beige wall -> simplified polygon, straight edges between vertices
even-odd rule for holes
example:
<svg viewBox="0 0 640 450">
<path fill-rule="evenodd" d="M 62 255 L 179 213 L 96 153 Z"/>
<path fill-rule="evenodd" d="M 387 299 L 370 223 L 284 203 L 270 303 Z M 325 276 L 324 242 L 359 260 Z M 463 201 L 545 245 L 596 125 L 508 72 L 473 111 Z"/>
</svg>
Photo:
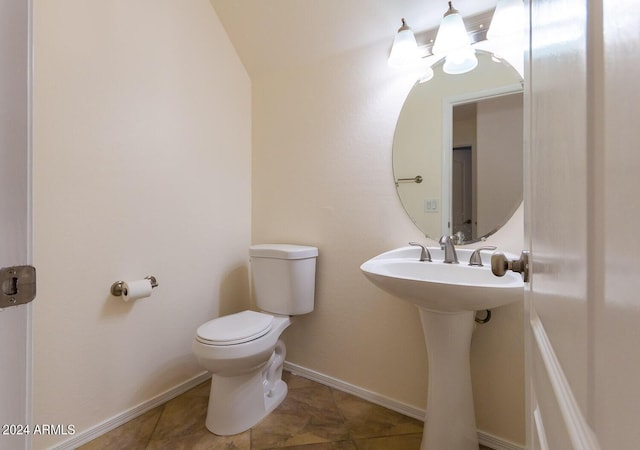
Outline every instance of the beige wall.
<svg viewBox="0 0 640 450">
<path fill-rule="evenodd" d="M 314 312 L 297 320 L 285 333 L 289 361 L 413 406 L 424 408 L 426 403 L 427 357 L 418 312 L 412 305 L 383 293 L 367 281 L 359 270 L 360 264 L 376 254 L 424 238 L 404 212 L 396 193 L 393 180 L 391 150 L 396 120 L 415 78 L 391 71 L 386 64 L 389 42 L 382 43 L 320 61 L 316 64 L 253 76 L 252 241 L 257 242 L 288 242 L 317 245 L 319 249 L 316 307 Z M 515 305 L 495 310 L 492 322 L 475 330 L 472 352 L 472 367 L 479 428 L 508 440 L 524 443 L 524 414 L 522 306 Z M 489 238 L 487 244 L 497 244 L 501 249 L 519 253 L 522 248 L 523 223 L 521 209 L 504 231 Z"/>
<path fill-rule="evenodd" d="M 191 341 L 197 328 L 205 319 L 244 308 L 248 304 L 247 249 L 250 242 L 250 201 L 251 91 L 249 79 L 208 0 L 171 1 L 138 1 L 34 0 L 35 61 L 34 124 L 34 257 L 39 276 L 38 301 L 34 303 L 34 423 L 74 424 L 79 432 L 117 415 L 202 372 L 191 353 Z M 108 295 L 111 283 L 119 279 L 136 279 L 155 274 L 160 284 L 151 297 L 128 305 Z M 65 437 L 35 439 L 35 448 L 44 448 Z"/>
</svg>

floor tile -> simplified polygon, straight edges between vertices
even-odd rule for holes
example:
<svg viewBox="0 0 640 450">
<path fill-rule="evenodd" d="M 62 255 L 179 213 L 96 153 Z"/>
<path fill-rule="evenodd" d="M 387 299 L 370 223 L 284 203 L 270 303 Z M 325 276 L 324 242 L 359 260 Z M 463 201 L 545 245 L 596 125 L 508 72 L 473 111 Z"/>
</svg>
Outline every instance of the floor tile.
<svg viewBox="0 0 640 450">
<path fill-rule="evenodd" d="M 397 436 L 388 436 L 375 438 L 355 440 L 356 450 L 419 450 L 423 433 L 417 433 L 415 434 L 408 434 Z"/>
<path fill-rule="evenodd" d="M 305 387 L 299 387 L 290 389 L 287 396 L 281 405 L 261 422 L 252 429 L 252 450 L 289 447 L 297 445 L 323 443 L 347 440 L 349 436 L 347 426 L 334 401 L 331 388 L 315 383 Z"/>
<path fill-rule="evenodd" d="M 279 449 L 302 450 L 419 450 L 422 436 L 423 423 L 419 421 L 345 393 L 285 371 L 283 378 L 288 384 L 288 395 L 280 406 L 252 429 L 234 436 L 217 436 L 206 430 L 205 423 L 211 382 L 206 382 L 79 448 L 79 450 L 272 450 Z M 479 450 L 491 450 L 481 445 Z"/>
<path fill-rule="evenodd" d="M 195 432 L 191 434 L 169 437 L 163 439 L 151 440 L 145 450 L 251 450 L 251 445 L 250 430 L 234 436 L 218 436 L 211 433 L 208 430 Z"/>
<path fill-rule="evenodd" d="M 339 442 L 320 443 L 316 444 L 312 444 L 297 446 L 287 447 L 286 450 L 357 450 L 357 448 L 352 441 L 337 441 Z"/>
<path fill-rule="evenodd" d="M 363 438 L 416 433 L 422 433 L 423 429 L 423 423 L 419 421 L 383 407 L 376 405 L 352 395 L 342 392 L 333 390 L 333 395 L 338 408 L 348 424 L 349 433 L 351 437 L 356 439 Z"/>
<path fill-rule="evenodd" d="M 205 421 L 208 405 L 208 390 L 203 389 L 203 385 L 200 385 L 195 388 L 173 399 L 166 403 L 152 436 L 151 441 L 162 441 L 190 435 L 208 432 L 205 426 Z"/>
</svg>

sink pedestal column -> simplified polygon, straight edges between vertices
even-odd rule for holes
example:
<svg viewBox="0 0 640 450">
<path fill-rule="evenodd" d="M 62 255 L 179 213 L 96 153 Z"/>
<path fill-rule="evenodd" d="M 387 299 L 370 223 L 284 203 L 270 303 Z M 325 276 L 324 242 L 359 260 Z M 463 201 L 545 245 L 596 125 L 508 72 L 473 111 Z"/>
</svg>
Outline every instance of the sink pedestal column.
<svg viewBox="0 0 640 450">
<path fill-rule="evenodd" d="M 418 307 L 424 331 L 428 355 L 428 395 L 425 422 L 421 450 L 478 450 L 478 441 L 472 392 L 470 368 L 470 347 L 474 324 L 475 313 L 471 311 L 451 313 L 432 311 Z"/>
</svg>

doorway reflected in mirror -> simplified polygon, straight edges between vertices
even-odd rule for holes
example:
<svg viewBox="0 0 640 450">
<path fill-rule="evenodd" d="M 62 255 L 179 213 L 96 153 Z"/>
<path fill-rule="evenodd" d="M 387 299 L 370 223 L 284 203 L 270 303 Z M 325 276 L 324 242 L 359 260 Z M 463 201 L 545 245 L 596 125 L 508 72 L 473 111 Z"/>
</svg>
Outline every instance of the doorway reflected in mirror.
<svg viewBox="0 0 640 450">
<path fill-rule="evenodd" d="M 513 214 L 513 206 L 521 201 L 521 196 L 516 189 L 504 188 L 521 182 L 519 175 L 522 169 L 523 159 L 522 145 L 523 139 L 523 93 L 515 93 L 454 105 L 453 110 L 453 127 L 452 131 L 453 151 L 451 171 L 452 175 L 451 218 L 453 235 L 464 235 L 463 241 L 476 241 L 502 225 L 495 220 Z"/>
</svg>

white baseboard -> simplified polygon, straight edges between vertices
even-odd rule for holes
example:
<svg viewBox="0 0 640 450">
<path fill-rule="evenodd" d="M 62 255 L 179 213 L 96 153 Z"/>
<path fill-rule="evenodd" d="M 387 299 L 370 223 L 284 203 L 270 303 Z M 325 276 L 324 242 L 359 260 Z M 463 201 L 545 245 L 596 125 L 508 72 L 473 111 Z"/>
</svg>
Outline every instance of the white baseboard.
<svg viewBox="0 0 640 450">
<path fill-rule="evenodd" d="M 525 450 L 525 447 L 515 443 L 506 440 L 495 436 L 485 432 L 478 430 L 478 437 L 479 443 L 492 449 L 497 450 Z"/>
<path fill-rule="evenodd" d="M 171 389 L 124 412 L 104 421 L 97 425 L 79 433 L 71 438 L 55 446 L 50 448 L 50 450 L 72 450 L 95 439 L 100 436 L 147 412 L 154 408 L 163 404 L 209 379 L 212 375 L 208 372 L 204 372 Z"/>
<path fill-rule="evenodd" d="M 284 365 L 284 369 L 292 373 L 317 382 L 332 388 L 348 393 L 386 408 L 424 422 L 425 410 L 414 406 L 409 405 L 365 389 L 335 378 L 307 368 L 285 361 Z M 497 437 L 485 432 L 478 430 L 478 435 L 479 443 L 495 450 L 524 450 L 524 447 L 514 443 Z"/>
</svg>

